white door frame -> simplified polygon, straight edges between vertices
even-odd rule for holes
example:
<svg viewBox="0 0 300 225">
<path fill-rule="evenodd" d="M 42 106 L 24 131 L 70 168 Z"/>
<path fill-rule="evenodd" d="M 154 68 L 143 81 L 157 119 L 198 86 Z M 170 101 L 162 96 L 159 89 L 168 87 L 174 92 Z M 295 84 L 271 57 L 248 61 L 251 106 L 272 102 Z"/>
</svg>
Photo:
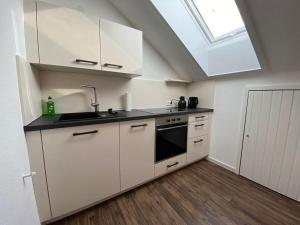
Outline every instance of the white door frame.
<svg viewBox="0 0 300 225">
<path fill-rule="evenodd" d="M 239 149 L 236 160 L 236 166 L 235 173 L 239 175 L 240 173 L 240 169 L 241 159 L 243 148 L 243 142 L 244 134 L 246 119 L 246 114 L 248 102 L 249 91 L 267 91 L 286 90 L 300 90 L 300 84 L 294 85 L 287 85 L 281 84 L 283 85 L 250 85 L 245 87 L 243 101 L 241 118 L 240 119 L 240 129 L 238 141 L 238 147 Z"/>
</svg>

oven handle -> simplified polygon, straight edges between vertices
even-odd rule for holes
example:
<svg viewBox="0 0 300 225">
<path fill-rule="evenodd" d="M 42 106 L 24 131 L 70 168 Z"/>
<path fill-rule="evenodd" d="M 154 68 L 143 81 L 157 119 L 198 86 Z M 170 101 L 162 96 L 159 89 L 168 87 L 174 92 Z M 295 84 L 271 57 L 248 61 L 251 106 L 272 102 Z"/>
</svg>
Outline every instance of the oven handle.
<svg viewBox="0 0 300 225">
<path fill-rule="evenodd" d="M 162 131 L 174 129 L 179 128 L 186 127 L 189 125 L 181 125 L 180 126 L 176 126 L 165 128 L 161 128 L 155 130 L 157 131 Z"/>
</svg>

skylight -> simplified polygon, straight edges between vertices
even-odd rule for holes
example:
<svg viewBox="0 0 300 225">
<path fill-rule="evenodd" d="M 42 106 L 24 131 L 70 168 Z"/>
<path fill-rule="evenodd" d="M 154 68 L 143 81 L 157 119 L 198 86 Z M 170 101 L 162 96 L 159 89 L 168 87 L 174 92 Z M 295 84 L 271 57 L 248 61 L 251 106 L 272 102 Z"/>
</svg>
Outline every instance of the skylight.
<svg viewBox="0 0 300 225">
<path fill-rule="evenodd" d="M 230 37 L 234 36 L 244 31 L 245 31 L 245 26 L 238 9 L 236 4 L 234 0 L 185 0 L 191 9 L 192 12 L 198 21 L 211 42 Z"/>
<path fill-rule="evenodd" d="M 234 0 L 174 0 L 170 1 L 164 0 L 151 0 L 153 5 L 165 20 L 186 48 L 208 77 L 213 76 L 251 71 L 261 69 L 260 64 L 257 57 L 248 33 L 245 27 L 237 6 Z"/>
</svg>

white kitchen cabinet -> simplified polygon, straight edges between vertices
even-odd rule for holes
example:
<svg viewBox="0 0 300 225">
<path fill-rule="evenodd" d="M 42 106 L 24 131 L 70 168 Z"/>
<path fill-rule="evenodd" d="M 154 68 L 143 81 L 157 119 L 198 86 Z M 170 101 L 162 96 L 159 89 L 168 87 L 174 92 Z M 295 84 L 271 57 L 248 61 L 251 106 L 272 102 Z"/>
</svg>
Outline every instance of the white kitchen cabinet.
<svg viewBox="0 0 300 225">
<path fill-rule="evenodd" d="M 187 163 L 191 163 L 195 161 L 199 160 L 207 156 L 208 154 L 208 135 L 205 135 L 194 138 L 192 138 L 188 139 L 188 143 L 187 158 Z"/>
<path fill-rule="evenodd" d="M 187 163 L 191 163 L 201 159 L 204 158 L 209 155 L 209 148 L 210 126 L 210 121 L 211 113 L 196 113 L 198 114 L 193 114 L 189 115 L 188 135 L 187 152 Z"/>
<path fill-rule="evenodd" d="M 154 170 L 155 128 L 155 119 L 148 119 L 146 120 L 141 120 L 124 122 L 120 123 L 120 160 L 121 182 L 121 190 L 125 190 L 147 181 L 154 177 Z"/>
<path fill-rule="evenodd" d="M 34 174 L 32 177 L 32 182 L 33 184 L 35 197 L 40 220 L 42 222 L 46 221 L 51 219 L 51 212 L 50 208 L 48 192 L 47 181 L 44 165 L 43 149 L 40 131 L 36 131 L 32 132 L 26 132 L 26 138 L 28 153 L 30 164 L 30 171 L 27 172 Z"/>
<path fill-rule="evenodd" d="M 137 75 L 142 75 L 143 57 L 143 41 L 142 32 L 138 30 L 119 24 L 104 19 L 100 19 L 100 32 L 101 54 L 102 70 L 105 71 L 123 73 Z"/>
<path fill-rule="evenodd" d="M 112 123 L 110 124 L 95 125 L 45 130 L 42 131 L 43 146 L 50 202 L 53 217 L 57 217 L 89 205 L 115 194 L 120 191 L 119 156 L 119 123 Z"/>
<path fill-rule="evenodd" d="M 40 1 L 37 1 L 37 22 L 38 44 L 40 64 L 59 66 L 82 68 L 96 70 L 101 70 L 100 59 L 99 27 L 99 18 L 88 16 L 79 11 L 64 7 L 58 6 Z"/>
</svg>

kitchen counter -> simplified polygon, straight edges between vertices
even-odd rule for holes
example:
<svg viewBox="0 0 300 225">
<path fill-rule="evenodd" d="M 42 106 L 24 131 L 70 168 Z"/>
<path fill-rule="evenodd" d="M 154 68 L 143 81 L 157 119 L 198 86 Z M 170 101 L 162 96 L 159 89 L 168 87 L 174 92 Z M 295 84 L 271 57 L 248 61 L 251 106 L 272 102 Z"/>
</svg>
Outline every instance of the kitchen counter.
<svg viewBox="0 0 300 225">
<path fill-rule="evenodd" d="M 67 127 L 79 126 L 96 124 L 117 122 L 134 120 L 152 118 L 167 116 L 183 115 L 188 114 L 200 113 L 209 112 L 213 112 L 213 109 L 203 108 L 191 109 L 179 110 L 176 108 L 155 108 L 151 109 L 142 109 L 129 111 L 129 112 L 121 110 L 117 111 L 119 115 L 115 117 L 101 118 L 86 119 L 69 121 L 62 122 L 57 120 L 61 114 L 58 114 L 51 118 L 45 115 L 42 116 L 32 122 L 26 126 L 24 126 L 24 131 L 33 131 L 51 129 Z"/>
</svg>

